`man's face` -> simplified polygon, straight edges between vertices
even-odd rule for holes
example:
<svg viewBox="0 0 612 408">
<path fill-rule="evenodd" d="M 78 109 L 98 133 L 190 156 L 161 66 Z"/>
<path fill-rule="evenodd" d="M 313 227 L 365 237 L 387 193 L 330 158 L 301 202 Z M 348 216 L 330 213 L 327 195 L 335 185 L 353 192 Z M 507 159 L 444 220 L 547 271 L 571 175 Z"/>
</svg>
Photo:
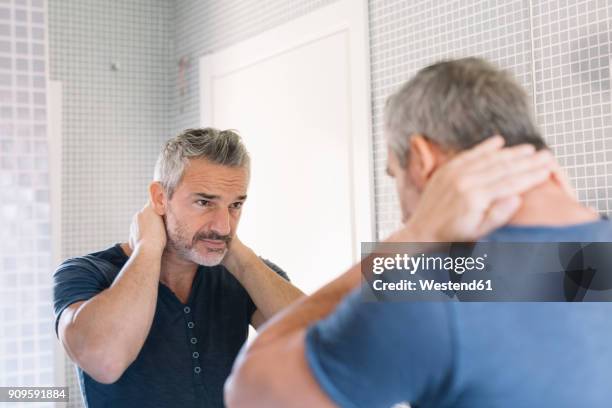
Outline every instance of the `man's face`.
<svg viewBox="0 0 612 408">
<path fill-rule="evenodd" d="M 402 214 L 402 223 L 406 223 L 411 216 L 420 198 L 421 192 L 414 181 L 411 179 L 408 164 L 404 167 L 402 167 L 395 153 L 388 147 L 387 150 L 387 167 L 386 171 L 388 175 L 394 179 L 394 180 Z"/>
<path fill-rule="evenodd" d="M 236 232 L 247 190 L 249 179 L 249 170 L 243 167 L 230 167 L 219 165 L 203 159 L 191 159 L 185 169 L 183 176 L 172 197 L 167 203 L 167 209 L 165 217 L 169 249 L 175 251 L 181 258 L 201 265 L 210 266 L 218 265 L 227 253 L 229 244 Z"/>
</svg>

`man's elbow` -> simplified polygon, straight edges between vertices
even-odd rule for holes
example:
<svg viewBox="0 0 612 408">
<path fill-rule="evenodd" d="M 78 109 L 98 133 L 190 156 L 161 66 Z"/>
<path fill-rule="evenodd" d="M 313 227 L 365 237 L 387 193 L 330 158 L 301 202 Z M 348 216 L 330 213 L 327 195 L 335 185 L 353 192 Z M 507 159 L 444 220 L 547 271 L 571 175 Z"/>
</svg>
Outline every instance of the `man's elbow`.
<svg viewBox="0 0 612 408">
<path fill-rule="evenodd" d="M 225 403 L 227 407 L 247 407 L 251 408 L 264 407 L 274 407 L 275 405 L 270 399 L 273 389 L 270 374 L 268 370 L 262 368 L 260 356 L 247 355 L 238 360 L 234 367 L 232 373 L 226 382 L 224 389 Z"/>
<path fill-rule="evenodd" d="M 113 353 L 102 350 L 96 350 L 88 349 L 74 356 L 74 362 L 93 379 L 98 382 L 104 384 L 113 384 L 119 380 L 129 365 L 124 362 L 117 354 L 113 355 Z"/>
<path fill-rule="evenodd" d="M 112 384 L 119 380 L 129 365 L 129 363 L 123 358 L 121 353 L 108 349 L 105 345 L 97 344 L 88 344 L 84 342 L 78 346 L 72 345 L 68 338 L 64 338 L 62 341 L 64 348 L 71 359 L 77 365 L 92 378 L 96 381 L 103 384 Z"/>
<path fill-rule="evenodd" d="M 100 363 L 91 365 L 91 368 L 84 368 L 85 372 L 96 381 L 103 384 L 112 384 L 118 381 L 124 373 L 126 368 L 121 363 L 114 360 L 109 359 L 109 361 L 101 361 Z"/>
</svg>

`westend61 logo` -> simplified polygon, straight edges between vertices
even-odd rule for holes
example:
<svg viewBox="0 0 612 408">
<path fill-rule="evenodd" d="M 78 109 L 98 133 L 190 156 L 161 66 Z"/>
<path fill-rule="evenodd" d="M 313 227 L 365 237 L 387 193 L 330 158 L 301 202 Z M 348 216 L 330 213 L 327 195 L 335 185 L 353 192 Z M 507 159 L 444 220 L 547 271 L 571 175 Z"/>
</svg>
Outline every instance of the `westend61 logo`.
<svg viewBox="0 0 612 408">
<path fill-rule="evenodd" d="M 413 256 L 406 254 L 395 254 L 395 256 L 387 257 L 375 257 L 372 261 L 372 273 L 379 275 L 389 270 L 406 271 L 413 275 L 418 271 L 453 271 L 460 275 L 466 272 L 475 271 L 482 271 L 486 268 L 485 261 L 487 254 L 483 254 L 483 256 L 475 257 L 426 256 L 424 253 L 417 256 Z"/>
<path fill-rule="evenodd" d="M 493 291 L 493 285 L 491 279 L 473 279 L 460 282 L 453 282 L 449 277 L 449 273 L 459 278 L 463 277 L 465 273 L 486 273 L 487 266 L 485 262 L 487 254 L 480 256 L 454 256 L 426 255 L 422 253 L 418 255 L 410 255 L 406 253 L 397 253 L 393 255 L 371 257 L 371 272 L 379 278 L 371 280 L 370 284 L 372 289 L 377 292 L 384 291 L 407 291 L 411 292 L 420 291 L 424 292 L 455 291 Z M 382 274 L 389 271 L 391 276 L 384 276 L 389 279 L 384 279 Z M 440 280 L 440 273 L 446 274 L 446 279 Z M 424 272 L 430 277 L 422 278 Z M 395 279 L 403 275 L 406 279 Z"/>
<path fill-rule="evenodd" d="M 612 301 L 612 242 L 513 242 L 484 241 L 480 242 L 362 243 L 362 298 L 366 301 L 394 301 L 398 300 L 419 301 L 460 301 L 529 302 L 536 301 L 607 302 Z"/>
</svg>

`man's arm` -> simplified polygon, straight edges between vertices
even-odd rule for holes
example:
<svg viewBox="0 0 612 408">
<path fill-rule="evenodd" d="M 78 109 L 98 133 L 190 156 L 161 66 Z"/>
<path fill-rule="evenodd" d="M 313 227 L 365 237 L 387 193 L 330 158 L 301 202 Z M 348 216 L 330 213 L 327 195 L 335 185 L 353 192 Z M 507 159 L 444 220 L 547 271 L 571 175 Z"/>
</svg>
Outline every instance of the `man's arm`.
<svg viewBox="0 0 612 408">
<path fill-rule="evenodd" d="M 257 308 L 252 317 L 251 323 L 256 329 L 277 313 L 304 295 L 301 291 L 269 267 L 249 248 L 242 244 L 238 237 L 234 237 L 231 244 L 230 249 L 223 261 L 224 266 L 228 269 L 246 290 Z"/>
<path fill-rule="evenodd" d="M 165 243 L 165 231 L 162 220 L 151 207 L 147 206 L 136 215 L 133 222 L 130 242 L 134 249 L 129 260 L 120 272 L 110 287 L 87 301 L 76 302 L 64 309 L 59 318 L 58 329 L 58 336 L 69 357 L 94 379 L 102 383 L 112 383 L 118 380 L 129 365 L 134 361 L 141 349 L 149 332 L 155 312 L 160 271 L 161 257 Z"/>
<path fill-rule="evenodd" d="M 417 208 L 407 226 L 389 238 L 386 242 L 433 242 L 472 241 L 506 223 L 520 206 L 520 194 L 548 179 L 554 167 L 554 161 L 548 152 L 534 153 L 533 147 L 519 146 L 502 150 L 503 140 L 491 138 L 472 149 L 460 154 L 435 173 L 424 192 Z M 227 406 L 270 407 L 307 406 L 303 402 L 306 397 L 309 406 L 329 406 L 332 402 L 322 391 L 306 363 L 304 341 L 306 330 L 309 326 L 331 314 L 342 299 L 360 283 L 360 265 L 358 264 L 311 296 L 300 300 L 269 322 L 253 343 L 242 351 L 235 363 L 234 368 L 225 388 Z"/>
</svg>

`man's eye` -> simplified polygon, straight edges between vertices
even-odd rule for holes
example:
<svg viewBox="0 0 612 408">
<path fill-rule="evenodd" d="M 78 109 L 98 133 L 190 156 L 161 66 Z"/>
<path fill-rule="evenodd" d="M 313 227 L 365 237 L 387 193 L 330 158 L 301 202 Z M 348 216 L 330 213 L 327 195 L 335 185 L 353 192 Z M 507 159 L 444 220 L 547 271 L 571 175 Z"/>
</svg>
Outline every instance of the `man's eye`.
<svg viewBox="0 0 612 408">
<path fill-rule="evenodd" d="M 231 208 L 234 209 L 240 209 L 242 207 L 243 203 L 244 202 L 238 202 L 231 204 Z"/>
<path fill-rule="evenodd" d="M 196 204 L 200 206 L 205 207 L 209 205 L 210 205 L 210 201 L 206 200 L 198 200 L 197 199 Z"/>
</svg>

